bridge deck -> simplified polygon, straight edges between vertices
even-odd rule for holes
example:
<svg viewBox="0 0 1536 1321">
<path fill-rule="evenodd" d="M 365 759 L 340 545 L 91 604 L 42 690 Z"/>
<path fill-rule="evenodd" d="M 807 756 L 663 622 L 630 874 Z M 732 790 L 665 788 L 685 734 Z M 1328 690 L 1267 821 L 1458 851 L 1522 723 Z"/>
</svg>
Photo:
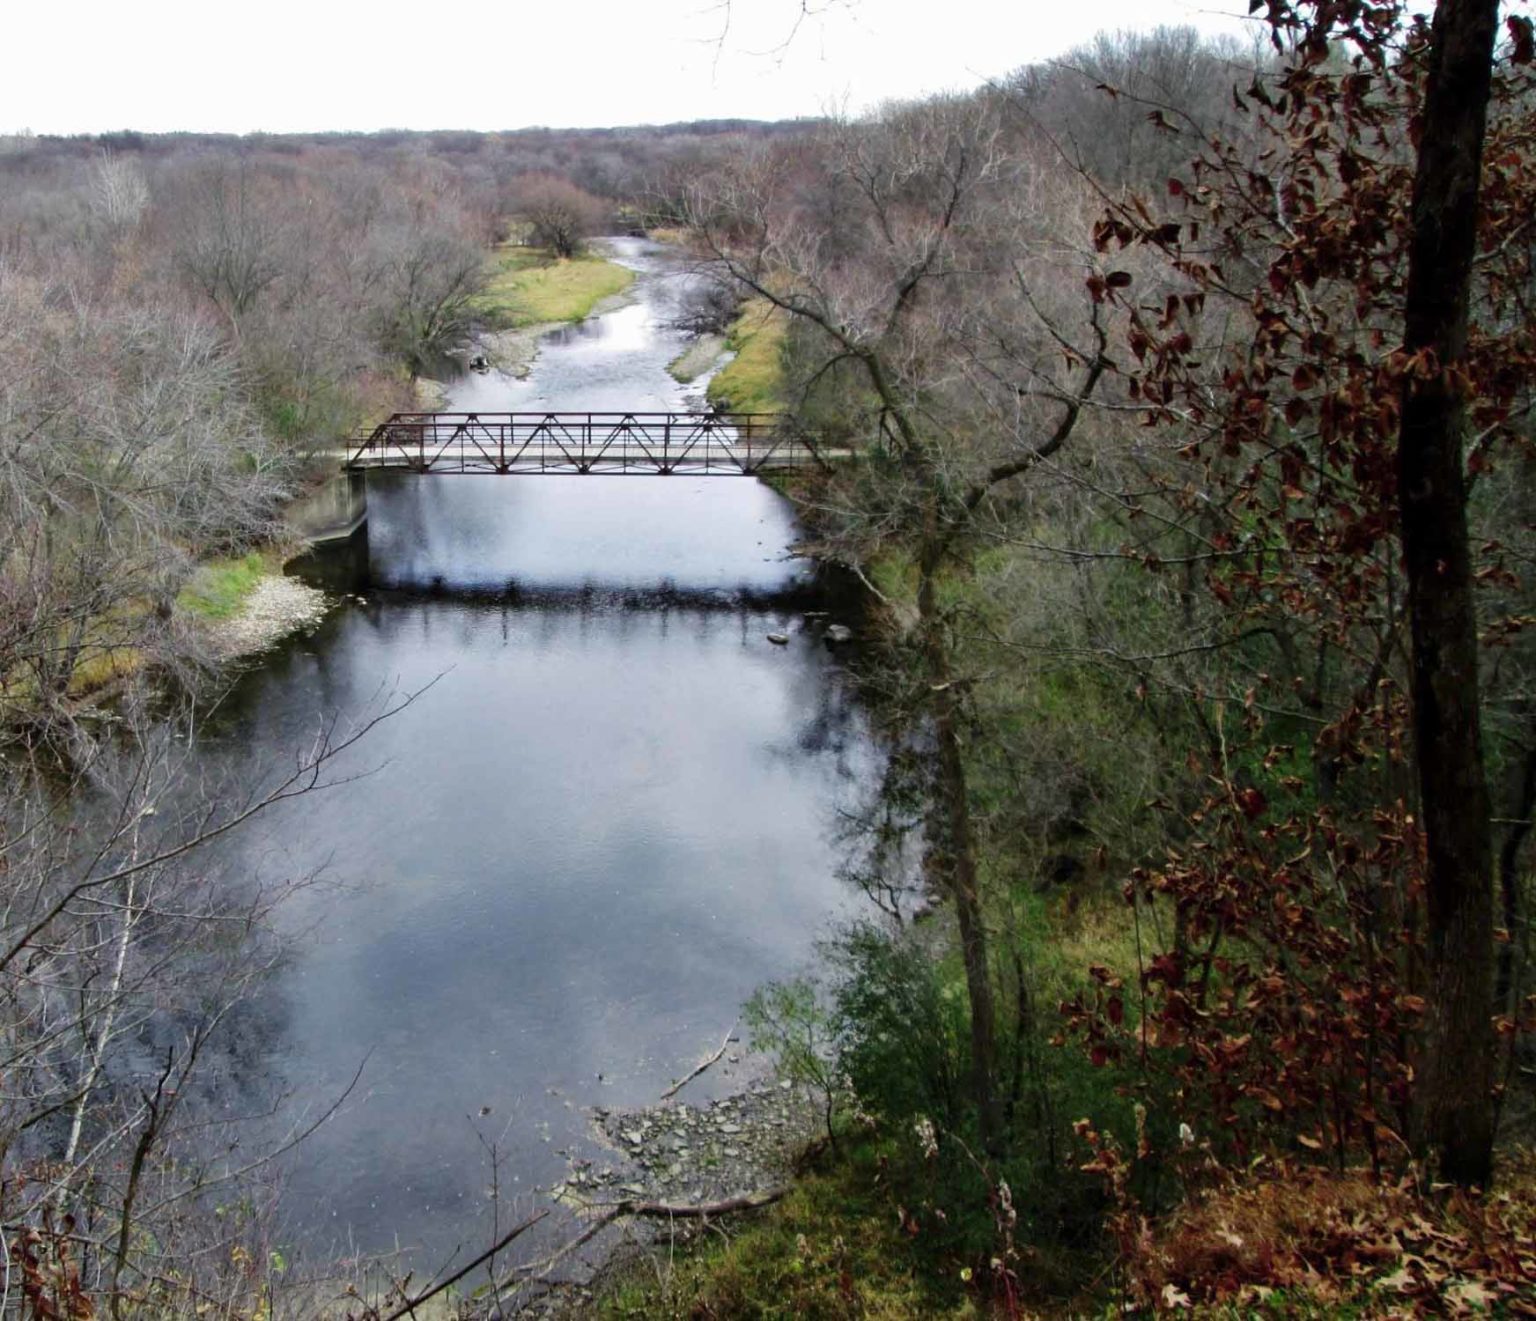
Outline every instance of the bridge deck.
<svg viewBox="0 0 1536 1321">
<path fill-rule="evenodd" d="M 393 415 L 365 438 L 351 444 L 344 465 L 348 470 L 393 469 L 424 473 L 726 475 L 747 475 L 823 465 L 823 459 L 809 438 L 789 432 L 773 414 L 588 412 L 584 413 L 418 413 Z"/>
</svg>

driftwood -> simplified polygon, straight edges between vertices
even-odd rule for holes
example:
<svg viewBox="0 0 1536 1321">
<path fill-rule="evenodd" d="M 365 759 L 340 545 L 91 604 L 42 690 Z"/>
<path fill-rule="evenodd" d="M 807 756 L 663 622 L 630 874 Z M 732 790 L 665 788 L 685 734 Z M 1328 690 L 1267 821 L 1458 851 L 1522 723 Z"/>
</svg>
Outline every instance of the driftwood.
<svg viewBox="0 0 1536 1321">
<path fill-rule="evenodd" d="M 684 1077 L 660 1094 L 662 1100 L 668 1100 L 675 1096 L 683 1087 L 715 1064 L 725 1053 L 736 1032 L 737 1023 L 733 1023 L 719 1049 Z"/>
<path fill-rule="evenodd" d="M 544 1277 L 562 1261 L 618 1220 L 630 1216 L 658 1219 L 703 1219 L 762 1208 L 781 1200 L 789 1191 L 787 1187 L 779 1187 L 703 1204 L 678 1204 L 631 1199 L 604 1206 L 600 1215 L 586 1226 L 582 1232 L 545 1259 L 514 1270 L 511 1277 L 495 1289 L 496 1297 Z"/>
<path fill-rule="evenodd" d="M 668 1219 L 699 1219 L 762 1208 L 781 1200 L 788 1192 L 786 1186 L 744 1194 L 712 1203 L 696 1204 L 680 1204 L 629 1200 L 615 1204 L 607 1209 L 615 1214 Z"/>
</svg>

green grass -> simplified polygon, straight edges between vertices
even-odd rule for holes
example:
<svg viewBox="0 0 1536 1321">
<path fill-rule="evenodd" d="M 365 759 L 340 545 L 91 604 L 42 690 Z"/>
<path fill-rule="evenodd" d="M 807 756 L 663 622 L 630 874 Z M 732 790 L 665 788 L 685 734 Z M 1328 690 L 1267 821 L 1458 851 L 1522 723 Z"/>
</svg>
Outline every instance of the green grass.
<svg viewBox="0 0 1536 1321">
<path fill-rule="evenodd" d="M 189 583 L 178 596 L 178 606 L 193 614 L 209 620 L 225 619 L 235 614 L 268 571 L 268 566 L 260 553 L 253 552 L 241 558 L 213 561 L 200 566 Z"/>
<path fill-rule="evenodd" d="M 70 677 L 68 689 L 69 696 L 77 698 L 92 694 L 121 678 L 135 673 L 144 662 L 144 654 L 139 648 L 128 646 L 115 646 L 98 649 L 87 649 L 75 665 Z"/>
<path fill-rule="evenodd" d="M 943 1280 L 920 1270 L 881 1186 L 878 1151 L 863 1143 L 832 1171 L 802 1176 L 785 1200 L 751 1219 L 732 1222 L 728 1236 L 705 1234 L 669 1262 L 665 1247 L 656 1263 L 639 1263 L 627 1280 L 598 1304 L 596 1315 L 609 1320 L 709 1317 L 808 1319 L 861 1317 L 873 1321 L 980 1317 L 957 1271 Z"/>
<path fill-rule="evenodd" d="M 563 322 L 577 322 L 585 319 L 599 302 L 625 290 L 634 280 L 634 272 L 600 257 L 585 255 L 566 260 L 556 259 L 541 250 L 511 245 L 497 250 L 496 270 L 486 291 L 479 299 L 481 310 L 512 328 Z"/>
<path fill-rule="evenodd" d="M 750 299 L 728 332 L 727 344 L 737 355 L 711 379 L 707 393 L 710 402 L 731 411 L 742 412 L 779 412 L 784 406 L 782 395 L 784 382 L 783 351 L 788 326 L 787 315 L 762 299 Z"/>
</svg>

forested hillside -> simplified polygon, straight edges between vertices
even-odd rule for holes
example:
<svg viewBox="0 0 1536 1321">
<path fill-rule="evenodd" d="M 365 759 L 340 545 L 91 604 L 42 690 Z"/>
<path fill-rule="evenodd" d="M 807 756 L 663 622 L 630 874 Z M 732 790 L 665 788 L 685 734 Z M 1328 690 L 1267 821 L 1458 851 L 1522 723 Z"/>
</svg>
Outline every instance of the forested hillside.
<svg viewBox="0 0 1536 1321">
<path fill-rule="evenodd" d="M 788 321 L 788 395 L 808 429 L 868 450 L 805 496 L 823 553 L 864 575 L 884 625 L 867 680 L 901 750 L 861 826 L 868 848 L 853 874 L 892 914 L 832 939 L 822 977 L 766 993 L 754 1007 L 758 1037 L 840 1100 L 845 1141 L 779 1222 L 645 1298 L 645 1306 L 748 1314 L 783 1289 L 799 1314 L 1093 1311 L 1101 1306 L 1380 1315 L 1530 1306 L 1529 1016 L 1531 748 L 1527 641 L 1531 392 L 1530 27 L 1515 16 L 1501 33 L 1445 5 L 1433 28 L 1366 6 L 1271 6 L 1274 38 L 1249 49 L 1204 45 L 1188 32 L 1112 39 L 978 93 L 903 106 L 763 149 L 698 183 L 689 201 L 695 243 Z M 1480 198 L 1476 162 L 1479 69 L 1488 111 Z"/>
</svg>

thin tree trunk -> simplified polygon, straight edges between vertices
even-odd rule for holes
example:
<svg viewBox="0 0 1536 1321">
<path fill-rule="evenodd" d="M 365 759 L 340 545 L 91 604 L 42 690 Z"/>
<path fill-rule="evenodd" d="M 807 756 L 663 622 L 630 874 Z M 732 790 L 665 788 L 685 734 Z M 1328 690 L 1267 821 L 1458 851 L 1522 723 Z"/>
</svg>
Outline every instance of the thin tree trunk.
<svg viewBox="0 0 1536 1321">
<path fill-rule="evenodd" d="M 932 511 L 919 558 L 918 612 L 936 743 L 938 778 L 935 800 L 940 814 L 940 832 L 936 841 L 944 880 L 954 902 L 970 1006 L 972 1086 L 982 1145 L 989 1155 L 1001 1154 L 1002 1129 L 997 1091 L 996 1020 L 986 932 L 979 893 L 974 835 L 969 812 L 968 788 L 959 733 L 959 714 L 951 662 L 937 600 L 937 582 L 944 550 Z"/>
<path fill-rule="evenodd" d="M 1524 752 L 1514 778 L 1516 791 L 1511 795 L 1510 812 L 1511 824 L 1499 854 L 1499 879 L 1503 926 L 1510 939 L 1499 948 L 1495 995 L 1495 1012 L 1511 1013 L 1517 1004 L 1515 995 L 1517 952 L 1521 946 L 1520 927 L 1520 855 L 1532 828 L 1531 815 L 1536 809 L 1536 746 Z"/>
<path fill-rule="evenodd" d="M 1400 505 L 1412 625 L 1415 744 L 1428 862 L 1427 890 L 1430 1017 L 1423 1083 L 1423 1140 L 1438 1153 L 1441 1177 L 1465 1185 L 1487 1185 L 1491 1171 L 1493 1122 L 1492 852 L 1489 797 L 1481 748 L 1477 641 L 1462 452 L 1464 405 L 1452 370 L 1465 353 L 1481 164 L 1498 8 L 1497 0 L 1442 0 L 1436 8 L 1414 186 L 1404 343 L 1409 355 L 1429 350 L 1437 366 L 1428 379 L 1405 382 L 1399 450 Z"/>
<path fill-rule="evenodd" d="M 94 1040 L 88 1047 L 89 1062 L 79 1097 L 75 1104 L 62 1162 L 64 1169 L 58 1184 L 57 1193 L 61 1207 L 73 1172 L 72 1167 L 83 1130 L 85 1113 L 101 1073 L 105 1054 L 115 1026 L 128 952 L 137 918 L 136 905 L 138 876 L 128 877 L 123 902 L 123 909 L 113 968 L 101 1022 Z M 137 859 L 137 847 L 132 856 Z"/>
</svg>

